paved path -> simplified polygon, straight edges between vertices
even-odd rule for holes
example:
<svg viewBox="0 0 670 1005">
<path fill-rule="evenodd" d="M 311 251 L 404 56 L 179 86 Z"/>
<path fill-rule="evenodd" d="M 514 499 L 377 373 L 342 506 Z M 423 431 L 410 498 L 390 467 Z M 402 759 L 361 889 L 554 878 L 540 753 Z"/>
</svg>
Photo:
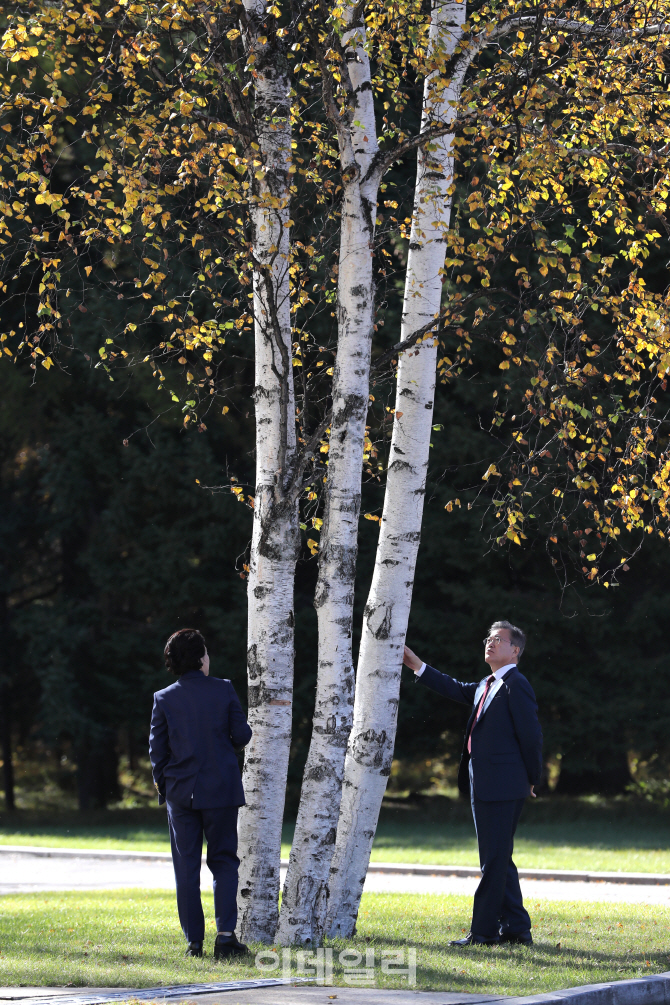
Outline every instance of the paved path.
<svg viewBox="0 0 670 1005">
<path fill-rule="evenodd" d="M 294 986 L 243 990 L 233 990 L 211 994 L 201 994 L 183 1000 L 196 1005 L 474 1005 L 478 1003 L 501 1002 L 506 1000 L 500 996 L 451 992 L 425 992 L 350 988 L 335 986 L 331 987 Z M 78 994 L 83 998 L 88 994 L 111 992 L 118 993 L 120 988 L 105 989 L 41 988 L 0 988 L 0 1004 L 7 1005 L 11 1002 L 27 1005 L 45 1005 L 46 996 L 70 997 Z M 179 1005 L 179 998 L 163 999 L 166 1005 Z M 132 998 L 132 991 L 128 989 L 128 999 Z M 161 1001 L 159 991 L 155 1000 Z"/>
<path fill-rule="evenodd" d="M 137 887 L 174 890 L 174 877 L 171 862 L 136 859 L 98 859 L 82 857 L 52 858 L 13 853 L 0 855 L 0 894 L 66 890 L 107 889 Z M 520 881 L 525 899 L 646 903 L 670 906 L 670 886 L 617 883 L 526 879 Z M 475 877 L 388 874 L 369 872 L 364 891 L 379 893 L 461 894 L 472 896 L 479 880 Z M 212 875 L 203 865 L 202 888 L 210 888 Z"/>
</svg>

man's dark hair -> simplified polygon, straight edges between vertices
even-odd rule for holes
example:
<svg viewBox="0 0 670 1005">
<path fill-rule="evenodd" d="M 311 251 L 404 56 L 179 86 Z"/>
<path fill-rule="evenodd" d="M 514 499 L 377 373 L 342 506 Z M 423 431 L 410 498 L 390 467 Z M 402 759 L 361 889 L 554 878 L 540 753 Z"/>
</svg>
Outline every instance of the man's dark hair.
<svg viewBox="0 0 670 1005">
<path fill-rule="evenodd" d="M 504 629 L 509 630 L 511 645 L 519 647 L 519 659 L 523 653 L 526 643 L 526 635 L 522 630 L 506 620 L 495 621 L 490 627 L 489 632 L 490 633 L 500 629 Z"/>
<path fill-rule="evenodd" d="M 206 645 L 204 637 L 197 629 L 181 629 L 173 634 L 167 641 L 164 652 L 166 666 L 169 671 L 178 677 L 188 672 L 201 669 L 201 662 L 206 652 Z"/>
</svg>

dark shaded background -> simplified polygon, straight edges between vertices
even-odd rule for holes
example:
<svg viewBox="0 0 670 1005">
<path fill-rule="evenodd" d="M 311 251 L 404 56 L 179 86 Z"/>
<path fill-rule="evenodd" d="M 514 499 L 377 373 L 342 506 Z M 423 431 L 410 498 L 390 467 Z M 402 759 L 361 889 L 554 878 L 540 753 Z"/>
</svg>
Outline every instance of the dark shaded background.
<svg viewBox="0 0 670 1005">
<path fill-rule="evenodd" d="M 45 374 L 33 386 L 31 371 L 9 363 L 1 368 L 0 585 L 3 623 L 1 648 L 5 755 L 12 746 L 20 806 L 29 804 L 29 790 L 59 792 L 86 808 L 149 798 L 146 751 L 152 692 L 170 682 L 162 660 L 163 641 L 179 626 L 197 626 L 206 635 L 215 675 L 230 677 L 245 700 L 246 582 L 241 576 L 251 529 L 251 511 L 228 491 L 214 492 L 205 487 L 226 484 L 230 472 L 251 483 L 253 430 L 247 367 L 242 352 L 228 415 L 212 410 L 203 432 L 183 429 L 180 411 L 159 414 L 160 401 L 149 374 L 117 372 L 113 382 L 79 355 L 67 361 L 68 372 Z M 507 617 L 527 630 L 529 642 L 522 664 L 538 695 L 551 785 L 558 792 L 623 792 L 635 777 L 640 787 L 664 786 L 670 717 L 664 627 L 670 594 L 668 546 L 651 538 L 617 589 L 577 586 L 563 590 L 540 545 L 504 554 L 489 551 L 478 509 L 443 509 L 472 465 L 492 449 L 480 427 L 481 391 L 476 381 L 439 388 L 431 474 L 408 640 L 422 658 L 464 680 L 478 679 L 484 673 L 481 640 L 491 620 Z M 451 787 L 466 709 L 435 700 L 404 671 L 394 789 Z M 311 603 L 317 567 L 306 547 L 298 567 L 296 595 L 296 677 L 289 805 L 295 806 L 310 732 L 316 668 L 316 617 Z M 361 520 L 357 626 L 371 575 L 378 524 Z M 365 510 L 377 510 L 383 499 L 381 486 L 365 486 Z"/>
</svg>

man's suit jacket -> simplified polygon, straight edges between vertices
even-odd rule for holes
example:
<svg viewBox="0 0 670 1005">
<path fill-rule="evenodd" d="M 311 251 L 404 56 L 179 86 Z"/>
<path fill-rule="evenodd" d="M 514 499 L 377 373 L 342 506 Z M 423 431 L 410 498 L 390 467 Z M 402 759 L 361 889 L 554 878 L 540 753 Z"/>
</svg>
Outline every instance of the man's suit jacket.
<svg viewBox="0 0 670 1005">
<path fill-rule="evenodd" d="M 427 665 L 424 671 L 416 680 L 440 694 L 460 703 L 473 705 L 466 731 L 458 777 L 458 787 L 465 795 L 470 793 L 469 764 L 471 760 L 475 794 L 476 798 L 486 801 L 512 800 L 527 797 L 530 793 L 530 785 L 539 785 L 542 775 L 542 733 L 537 714 L 537 704 L 533 690 L 527 679 L 514 667 L 504 675 L 502 684 L 477 722 L 472 733 L 472 754 L 468 754 L 467 741 L 475 715 L 474 699 L 479 683 L 461 683 Z"/>
<path fill-rule="evenodd" d="M 240 772 L 234 748 L 245 746 L 251 738 L 252 732 L 246 720 L 238 698 L 230 681 L 207 676 L 198 670 L 184 674 L 172 685 L 154 694 L 149 746 L 154 782 L 158 791 L 160 805 L 167 800 L 180 806 L 198 809 L 244 805 L 245 801 Z"/>
</svg>

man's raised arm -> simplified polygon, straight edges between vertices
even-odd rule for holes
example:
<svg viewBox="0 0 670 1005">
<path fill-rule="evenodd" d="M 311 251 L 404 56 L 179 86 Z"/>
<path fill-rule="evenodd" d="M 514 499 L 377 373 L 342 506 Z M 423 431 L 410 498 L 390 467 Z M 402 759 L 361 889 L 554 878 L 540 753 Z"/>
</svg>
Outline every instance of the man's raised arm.
<svg viewBox="0 0 670 1005">
<path fill-rule="evenodd" d="M 415 672 L 415 681 L 423 684 L 438 693 L 455 701 L 468 705 L 472 705 L 478 684 L 474 683 L 461 683 L 447 675 L 441 673 L 432 667 L 427 665 L 421 660 L 405 645 L 403 663 Z"/>
</svg>

